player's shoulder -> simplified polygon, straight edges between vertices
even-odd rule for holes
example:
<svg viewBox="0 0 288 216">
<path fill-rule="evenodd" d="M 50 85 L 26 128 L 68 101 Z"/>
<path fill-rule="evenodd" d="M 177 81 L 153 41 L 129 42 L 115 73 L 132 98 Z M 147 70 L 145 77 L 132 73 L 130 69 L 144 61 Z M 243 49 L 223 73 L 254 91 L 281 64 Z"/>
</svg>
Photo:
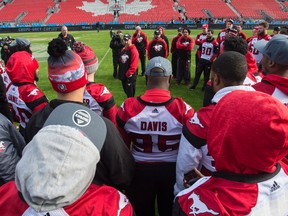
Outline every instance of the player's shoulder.
<svg viewBox="0 0 288 216">
<path fill-rule="evenodd" d="M 122 102 L 121 107 L 122 107 L 126 109 L 124 110 L 133 109 L 133 106 L 139 106 L 141 104 L 137 99 L 136 97 L 130 97 L 126 99 Z"/>
<path fill-rule="evenodd" d="M 27 85 L 19 86 L 18 89 L 19 93 L 22 98 L 26 98 L 27 100 L 31 100 L 39 98 L 43 96 L 44 96 L 44 94 L 36 85 L 32 84 L 25 84 Z"/>
<path fill-rule="evenodd" d="M 199 130 L 203 131 L 207 131 L 209 127 L 213 109 L 214 107 L 214 105 L 210 105 L 200 109 L 196 112 L 193 115 L 185 124 L 189 131 L 194 131 L 194 130 L 198 131 Z"/>
</svg>

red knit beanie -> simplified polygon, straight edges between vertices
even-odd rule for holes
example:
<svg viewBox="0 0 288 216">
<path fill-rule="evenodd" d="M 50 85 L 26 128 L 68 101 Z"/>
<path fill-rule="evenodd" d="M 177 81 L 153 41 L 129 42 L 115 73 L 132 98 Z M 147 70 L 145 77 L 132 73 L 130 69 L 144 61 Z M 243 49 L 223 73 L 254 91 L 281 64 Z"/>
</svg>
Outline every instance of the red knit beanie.
<svg viewBox="0 0 288 216">
<path fill-rule="evenodd" d="M 87 73 L 89 74 L 93 73 L 97 71 L 99 65 L 98 63 L 98 59 L 91 47 L 88 46 L 83 44 L 82 42 L 75 42 L 73 46 L 73 50 L 80 56 L 85 66 Z"/>
<path fill-rule="evenodd" d="M 51 83 L 54 90 L 61 93 L 67 93 L 73 91 L 82 87 L 86 85 L 87 81 L 87 73 L 85 69 L 84 65 L 79 55 L 75 54 L 72 50 L 66 50 L 65 55 L 57 56 L 49 56 L 48 61 L 48 77 Z"/>
</svg>

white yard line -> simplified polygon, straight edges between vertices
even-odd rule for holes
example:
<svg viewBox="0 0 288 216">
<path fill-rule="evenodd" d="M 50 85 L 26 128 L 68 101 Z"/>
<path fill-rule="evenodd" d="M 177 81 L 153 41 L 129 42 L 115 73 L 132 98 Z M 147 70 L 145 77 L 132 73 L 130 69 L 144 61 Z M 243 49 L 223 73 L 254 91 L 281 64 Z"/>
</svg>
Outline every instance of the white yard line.
<svg viewBox="0 0 288 216">
<path fill-rule="evenodd" d="M 99 63 L 99 68 L 102 62 L 110 51 L 110 48 L 108 48 L 108 49 L 102 58 Z"/>
</svg>

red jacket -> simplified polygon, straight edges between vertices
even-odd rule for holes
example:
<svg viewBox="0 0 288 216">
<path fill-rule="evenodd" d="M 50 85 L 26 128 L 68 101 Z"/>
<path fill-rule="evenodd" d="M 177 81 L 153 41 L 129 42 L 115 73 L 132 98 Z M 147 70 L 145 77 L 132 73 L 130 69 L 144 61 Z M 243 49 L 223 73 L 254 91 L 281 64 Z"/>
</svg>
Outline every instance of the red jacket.
<svg viewBox="0 0 288 216">
<path fill-rule="evenodd" d="M 121 80 L 124 76 L 128 77 L 131 75 L 135 74 L 138 68 L 139 53 L 135 45 L 133 44 L 132 44 L 128 47 L 124 47 L 121 52 L 120 56 L 119 73 L 118 75 Z"/>
<path fill-rule="evenodd" d="M 113 188 L 105 185 L 101 186 L 91 184 L 84 194 L 76 201 L 72 205 L 66 206 L 62 209 L 70 216 L 113 216 L 117 215 L 124 216 L 133 216 L 133 211 L 132 206 L 126 196 L 120 192 Z M 21 216 L 29 207 L 27 203 L 20 197 L 14 181 L 7 183 L 0 188 L 0 202 L 1 216 Z"/>
<path fill-rule="evenodd" d="M 148 58 L 149 60 L 154 57 L 159 56 L 163 56 L 161 57 L 167 58 L 169 53 L 167 52 L 169 51 L 167 45 L 167 43 L 161 38 L 157 39 L 153 38 L 149 43 L 147 49 Z"/>
</svg>

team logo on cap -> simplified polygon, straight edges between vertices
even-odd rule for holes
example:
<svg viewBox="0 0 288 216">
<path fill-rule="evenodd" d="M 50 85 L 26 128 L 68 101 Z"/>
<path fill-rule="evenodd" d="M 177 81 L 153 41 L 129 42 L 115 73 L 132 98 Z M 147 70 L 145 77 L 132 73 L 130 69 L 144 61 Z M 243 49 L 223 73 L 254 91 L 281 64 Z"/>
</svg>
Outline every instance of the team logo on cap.
<svg viewBox="0 0 288 216">
<path fill-rule="evenodd" d="M 80 127 L 84 127 L 88 125 L 89 125 L 90 121 L 91 121 L 91 117 L 89 113 L 85 110 L 81 110 L 83 109 L 75 111 L 73 115 L 72 114 L 72 119 L 75 124 Z"/>
<path fill-rule="evenodd" d="M 64 91 L 68 90 L 67 89 L 65 84 L 58 84 L 58 89 L 63 92 Z"/>
<path fill-rule="evenodd" d="M 160 63 L 156 62 L 154 65 L 154 67 L 161 67 L 163 65 Z"/>
</svg>

